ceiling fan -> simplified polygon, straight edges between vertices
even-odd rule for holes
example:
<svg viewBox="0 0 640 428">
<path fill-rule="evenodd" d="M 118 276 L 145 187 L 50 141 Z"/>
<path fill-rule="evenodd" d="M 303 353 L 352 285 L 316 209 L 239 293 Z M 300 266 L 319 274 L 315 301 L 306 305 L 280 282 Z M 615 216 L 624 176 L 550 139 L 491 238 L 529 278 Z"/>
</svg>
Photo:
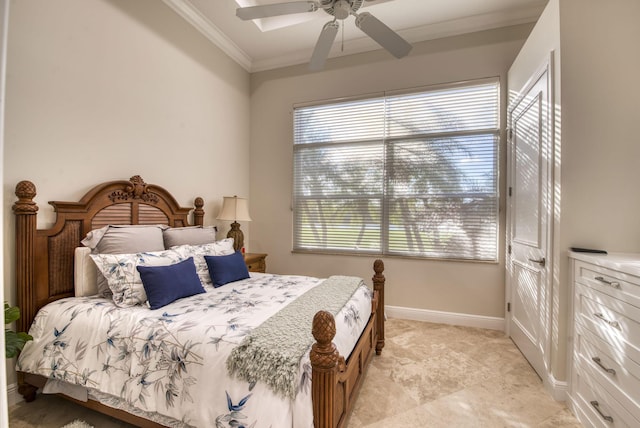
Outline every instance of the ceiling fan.
<svg viewBox="0 0 640 428">
<path fill-rule="evenodd" d="M 356 13 L 362 6 L 365 0 L 320 0 L 316 1 L 297 1 L 237 8 L 236 15 L 243 20 L 251 20 L 297 13 L 314 12 L 321 9 L 335 18 L 325 24 L 316 43 L 310 62 L 309 68 L 314 71 L 322 69 L 337 35 L 340 25 L 338 21 L 343 21 L 351 15 L 355 16 L 355 23 L 357 27 L 397 58 L 401 58 L 407 55 L 412 48 L 408 42 L 382 22 L 368 12 Z"/>
</svg>

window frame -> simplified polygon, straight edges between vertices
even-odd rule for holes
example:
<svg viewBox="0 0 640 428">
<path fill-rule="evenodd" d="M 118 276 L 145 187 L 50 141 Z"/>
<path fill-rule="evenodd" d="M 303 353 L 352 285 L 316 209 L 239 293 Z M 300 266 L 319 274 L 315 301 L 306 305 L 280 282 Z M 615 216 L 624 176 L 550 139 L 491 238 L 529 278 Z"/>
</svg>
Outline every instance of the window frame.
<svg viewBox="0 0 640 428">
<path fill-rule="evenodd" d="M 500 215 L 500 161 L 502 100 L 501 93 L 501 84 L 499 76 L 481 79 L 471 80 L 392 91 L 359 96 L 296 104 L 293 106 L 292 117 L 294 124 L 293 147 L 292 210 L 292 252 L 297 253 L 326 254 L 364 256 L 378 255 L 388 257 L 413 258 L 433 260 L 447 260 L 486 263 L 498 263 L 500 259 L 500 247 L 499 243 L 501 226 Z M 490 217 L 495 228 L 491 233 L 495 235 L 495 241 L 492 245 L 493 258 L 462 257 L 459 251 L 458 256 L 417 254 L 405 251 L 394 251 L 390 246 L 389 238 L 390 230 L 390 201 L 396 198 L 389 193 L 389 173 L 388 169 L 389 157 L 389 147 L 400 141 L 432 141 L 442 138 L 468 137 L 471 136 L 483 136 L 492 138 L 493 190 L 481 193 L 475 192 L 462 192 L 455 195 L 451 193 L 438 195 L 431 194 L 427 197 L 460 197 L 487 198 L 494 206 Z M 296 211 L 300 200 L 326 199 L 330 200 L 345 199 L 347 196 L 306 197 L 296 193 L 296 156 L 298 151 L 308 148 L 321 147 L 353 146 L 363 144 L 381 144 L 383 153 L 382 157 L 383 173 L 381 192 L 370 193 L 359 195 L 349 195 L 350 199 L 370 200 L 375 199 L 380 203 L 380 231 L 379 248 L 371 249 L 307 248 L 295 244 L 300 241 L 297 235 L 300 226 Z M 471 130 L 456 130 L 437 132 L 425 132 L 407 136 L 389 136 L 385 134 L 380 138 L 339 142 L 328 141 L 308 143 L 296 143 L 296 110 L 307 107 L 322 106 L 380 98 L 386 100 L 391 97 L 477 86 L 495 84 L 495 98 L 496 108 L 495 127 L 484 127 Z M 388 114 L 385 109 L 385 122 Z"/>
</svg>

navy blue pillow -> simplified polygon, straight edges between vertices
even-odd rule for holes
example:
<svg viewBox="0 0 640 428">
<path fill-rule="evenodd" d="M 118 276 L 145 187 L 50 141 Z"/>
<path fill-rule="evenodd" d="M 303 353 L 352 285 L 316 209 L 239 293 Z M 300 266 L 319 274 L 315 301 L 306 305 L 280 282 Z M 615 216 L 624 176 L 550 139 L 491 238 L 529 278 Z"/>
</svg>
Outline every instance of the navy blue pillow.
<svg viewBox="0 0 640 428">
<path fill-rule="evenodd" d="M 249 273 L 242 253 L 238 251 L 234 254 L 222 256 L 204 256 L 213 284 L 216 288 L 228 283 L 244 279 L 249 278 Z"/>
<path fill-rule="evenodd" d="M 196 271 L 193 256 L 183 261 L 171 265 L 161 266 L 137 266 L 151 309 L 158 309 L 178 299 L 205 292 Z"/>
</svg>

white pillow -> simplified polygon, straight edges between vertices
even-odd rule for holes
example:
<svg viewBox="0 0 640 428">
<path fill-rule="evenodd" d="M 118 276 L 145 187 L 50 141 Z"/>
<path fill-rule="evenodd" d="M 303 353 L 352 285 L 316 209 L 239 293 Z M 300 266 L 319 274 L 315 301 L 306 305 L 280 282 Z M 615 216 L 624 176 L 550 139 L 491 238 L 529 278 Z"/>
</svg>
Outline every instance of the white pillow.
<svg viewBox="0 0 640 428">
<path fill-rule="evenodd" d="M 90 296 L 98 294 L 98 289 L 97 276 L 98 274 L 96 266 L 94 262 L 90 257 L 91 249 L 87 247 L 76 247 L 74 254 L 74 284 L 75 296 L 78 297 Z"/>
<path fill-rule="evenodd" d="M 207 264 L 203 256 L 220 256 L 233 254 L 235 251 L 233 247 L 234 242 L 234 238 L 227 238 L 222 240 L 207 244 L 197 245 L 184 245 L 175 247 L 172 249 L 179 253 L 181 257 L 185 259 L 191 257 L 193 257 L 197 273 L 203 285 L 208 286 L 213 286 L 212 280 L 209 273 Z"/>
<path fill-rule="evenodd" d="M 176 250 L 164 250 L 163 251 L 138 253 L 132 254 L 90 254 L 98 269 L 106 279 L 109 287 L 113 295 L 112 297 L 115 304 L 120 307 L 130 307 L 145 303 L 147 298 L 141 278 L 136 268 L 137 265 L 150 266 L 157 266 L 170 265 L 185 260 Z"/>
</svg>

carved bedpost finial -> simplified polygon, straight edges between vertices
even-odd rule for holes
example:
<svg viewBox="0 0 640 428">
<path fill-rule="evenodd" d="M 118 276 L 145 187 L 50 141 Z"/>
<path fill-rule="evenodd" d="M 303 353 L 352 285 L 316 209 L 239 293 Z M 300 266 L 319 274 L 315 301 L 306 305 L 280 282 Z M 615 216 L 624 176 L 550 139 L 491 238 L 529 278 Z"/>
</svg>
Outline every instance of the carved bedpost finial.
<svg viewBox="0 0 640 428">
<path fill-rule="evenodd" d="M 15 202 L 12 208 L 14 213 L 27 215 L 36 213 L 39 209 L 37 205 L 33 200 L 36 195 L 36 186 L 30 181 L 25 180 L 20 182 L 16 185 L 15 194 L 19 200 Z"/>
<path fill-rule="evenodd" d="M 312 334 L 319 344 L 325 346 L 330 343 L 333 339 L 335 335 L 336 331 L 335 321 L 333 315 L 326 311 L 320 311 L 314 315 Z"/>
<path fill-rule="evenodd" d="M 381 276 L 384 278 L 385 277 L 381 274 L 384 270 L 384 262 L 381 260 L 380 259 L 376 259 L 374 262 L 374 269 L 375 275 L 376 277 Z"/>
<path fill-rule="evenodd" d="M 194 220 L 194 224 L 199 226 L 203 226 L 204 222 L 204 209 L 203 211 L 204 202 L 203 198 L 199 197 L 198 197 L 194 200 L 194 204 L 195 208 L 193 212 Z"/>
<path fill-rule="evenodd" d="M 311 364 L 314 369 L 327 370 L 332 370 L 338 363 L 339 355 L 335 346 L 332 341 L 335 336 L 336 332 L 335 320 L 332 314 L 326 311 L 320 311 L 314 315 L 312 333 L 317 342 L 312 347 L 310 354 Z"/>
</svg>

